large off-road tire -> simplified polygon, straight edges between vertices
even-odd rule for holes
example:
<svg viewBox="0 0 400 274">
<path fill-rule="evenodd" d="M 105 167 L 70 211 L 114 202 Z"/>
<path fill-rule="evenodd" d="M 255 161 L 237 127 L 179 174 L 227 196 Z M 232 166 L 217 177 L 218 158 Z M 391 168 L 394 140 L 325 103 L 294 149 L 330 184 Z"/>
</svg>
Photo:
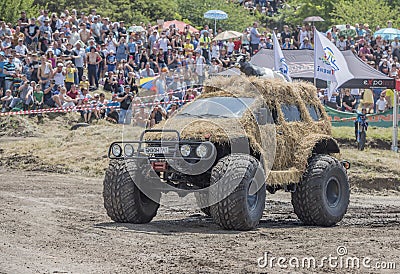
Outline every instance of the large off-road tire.
<svg viewBox="0 0 400 274">
<path fill-rule="evenodd" d="M 361 131 L 359 134 L 358 150 L 362 150 L 360 151 L 364 150 L 366 141 L 366 133 L 365 131 Z"/>
<path fill-rule="evenodd" d="M 140 174 L 137 162 L 133 160 L 111 160 L 108 168 L 106 171 L 105 178 L 103 184 L 103 190 L 104 206 L 108 215 L 113 221 L 127 223 L 147 223 L 151 221 L 156 214 L 160 204 L 147 197 L 136 185 L 133 178 L 140 179 Z"/>
<path fill-rule="evenodd" d="M 303 223 L 307 225 L 328 226 L 332 226 L 341 221 L 347 210 L 349 202 L 350 193 L 347 173 L 341 163 L 333 157 L 328 155 L 316 155 L 311 158 L 306 171 L 296 190 L 292 195 L 292 203 L 295 213 Z"/>
<path fill-rule="evenodd" d="M 208 194 L 206 193 L 195 192 L 194 195 L 196 199 L 197 204 L 202 212 L 208 216 L 211 216 L 209 202 L 208 198 Z"/>
<path fill-rule="evenodd" d="M 262 168 L 254 157 L 244 154 L 232 154 L 223 158 L 214 166 L 211 176 L 211 185 L 216 185 L 216 190 L 210 192 L 213 201 L 218 201 L 210 206 L 210 212 L 214 221 L 224 229 L 235 230 L 249 230 L 255 228 L 258 224 L 262 216 L 265 205 L 266 192 L 265 179 Z M 235 184 L 236 182 L 237 186 L 233 188 L 231 184 Z M 225 196 L 230 192 L 229 196 Z M 226 198 L 220 199 L 222 197 Z"/>
</svg>

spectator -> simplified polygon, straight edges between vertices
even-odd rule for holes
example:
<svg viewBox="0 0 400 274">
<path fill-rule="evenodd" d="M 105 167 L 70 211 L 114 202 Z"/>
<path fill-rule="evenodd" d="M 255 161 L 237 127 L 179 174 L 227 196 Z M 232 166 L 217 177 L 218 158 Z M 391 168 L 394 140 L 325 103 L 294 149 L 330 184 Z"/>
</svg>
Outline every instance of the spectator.
<svg viewBox="0 0 400 274">
<path fill-rule="evenodd" d="M 377 113 L 381 113 L 384 112 L 387 108 L 387 106 L 388 104 L 384 94 L 382 93 L 379 98 L 376 102 L 375 105 L 376 105 Z"/>
<path fill-rule="evenodd" d="M 345 89 L 345 94 L 342 100 L 342 111 L 346 111 L 353 112 L 356 108 L 356 104 L 357 102 L 353 95 L 351 95 L 351 93 L 349 89 Z"/>
<path fill-rule="evenodd" d="M 16 71 L 16 66 L 14 62 L 14 56 L 10 55 L 8 57 L 8 61 L 4 63 L 3 68 L 3 72 L 5 75 L 5 86 L 4 84 L 5 90 L 11 89 L 11 90 L 13 89 L 12 85 Z"/>
<path fill-rule="evenodd" d="M 125 86 L 124 91 L 118 94 L 116 101 L 120 103 L 120 110 L 118 123 L 121 124 L 131 124 L 132 112 L 131 105 L 134 95 L 131 91 L 131 90 L 130 86 Z"/>
<path fill-rule="evenodd" d="M 94 87 L 94 84 L 97 90 L 99 86 L 99 81 L 97 72 L 99 64 L 103 60 L 97 51 L 95 47 L 91 47 L 89 52 L 86 57 L 88 66 L 88 74 L 90 86 Z"/>
<path fill-rule="evenodd" d="M 304 49 L 311 50 L 312 50 L 312 45 L 310 43 L 308 38 L 306 36 L 301 44 L 299 49 L 304 50 Z"/>
<path fill-rule="evenodd" d="M 145 66 L 145 68 L 141 70 L 140 75 L 141 78 L 154 77 L 155 75 L 154 70 L 150 68 L 150 63 L 146 63 Z"/>
<path fill-rule="evenodd" d="M 10 89 L 8 89 L 7 91 L 6 89 L 5 95 L 1 97 L 2 108 L 1 112 L 7 112 L 11 110 L 11 109 L 10 105 L 13 99 L 12 93 Z"/>
<path fill-rule="evenodd" d="M 250 54 L 253 55 L 255 50 L 258 50 L 259 48 L 260 39 L 261 35 L 258 31 L 258 23 L 254 21 L 253 26 L 250 31 Z"/>
<path fill-rule="evenodd" d="M 135 113 L 133 120 L 133 126 L 137 126 L 145 128 L 146 126 L 149 115 L 149 114 L 146 110 L 145 105 L 141 104 L 139 108 L 139 111 Z"/>
<path fill-rule="evenodd" d="M 4 65 L 6 64 L 4 52 L 0 52 L 0 90 L 3 92 L 0 95 L 1 97 L 5 96 L 5 92 L 6 90 L 5 85 L 5 81 L 6 73 L 5 75 Z"/>
</svg>

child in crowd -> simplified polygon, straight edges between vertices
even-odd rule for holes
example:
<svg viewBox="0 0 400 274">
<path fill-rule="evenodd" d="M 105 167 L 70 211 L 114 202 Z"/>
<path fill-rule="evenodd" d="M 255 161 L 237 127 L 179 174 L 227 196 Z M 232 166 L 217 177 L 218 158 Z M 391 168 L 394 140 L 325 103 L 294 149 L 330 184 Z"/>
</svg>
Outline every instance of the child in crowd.
<svg viewBox="0 0 400 274">
<path fill-rule="evenodd" d="M 82 79 L 79 84 L 79 89 L 82 90 L 85 88 L 87 89 L 85 90 L 89 90 L 90 84 L 85 75 L 84 76 L 83 74 Z"/>
</svg>

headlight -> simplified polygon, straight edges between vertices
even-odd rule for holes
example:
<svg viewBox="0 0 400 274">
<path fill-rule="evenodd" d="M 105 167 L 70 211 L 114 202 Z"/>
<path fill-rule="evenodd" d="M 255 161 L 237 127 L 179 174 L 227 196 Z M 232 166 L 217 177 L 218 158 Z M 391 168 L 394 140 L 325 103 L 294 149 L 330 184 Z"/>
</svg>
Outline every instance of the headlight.
<svg viewBox="0 0 400 274">
<path fill-rule="evenodd" d="M 202 158 L 206 156 L 208 151 L 208 149 L 206 145 L 202 144 L 200 144 L 196 149 L 196 154 L 197 156 Z"/>
<path fill-rule="evenodd" d="M 132 157 L 134 153 L 134 149 L 132 145 L 130 144 L 126 144 L 124 147 L 124 153 L 126 157 Z"/>
<path fill-rule="evenodd" d="M 115 143 L 112 147 L 112 152 L 113 156 L 118 157 L 120 157 L 122 154 L 122 149 L 120 145 L 116 144 Z"/>
<path fill-rule="evenodd" d="M 190 146 L 186 144 L 187 145 L 182 145 L 180 149 L 181 155 L 185 157 L 189 156 L 191 151 L 191 147 Z"/>
</svg>

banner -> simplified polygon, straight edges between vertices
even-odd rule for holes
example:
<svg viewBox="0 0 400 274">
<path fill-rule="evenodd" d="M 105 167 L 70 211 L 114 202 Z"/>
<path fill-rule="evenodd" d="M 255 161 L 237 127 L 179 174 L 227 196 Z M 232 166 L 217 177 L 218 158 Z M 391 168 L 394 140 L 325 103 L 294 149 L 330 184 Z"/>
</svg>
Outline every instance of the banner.
<svg viewBox="0 0 400 274">
<path fill-rule="evenodd" d="M 328 95 L 329 99 L 335 89 L 354 77 L 350 71 L 347 64 L 345 59 L 341 51 L 327 38 L 323 34 L 316 30 L 314 37 L 315 41 L 314 60 L 314 78 L 332 82 L 328 90 Z"/>
<path fill-rule="evenodd" d="M 354 124 L 357 117 L 357 114 L 349 112 L 344 112 L 325 106 L 325 109 L 328 115 L 330 120 L 333 127 L 354 127 Z M 367 120 L 370 127 L 378 127 L 389 128 L 393 126 L 393 108 L 382 113 L 372 114 L 367 114 Z M 397 114 L 400 119 L 400 107 Z"/>
<path fill-rule="evenodd" d="M 290 79 L 291 79 L 289 73 L 289 69 L 279 43 L 277 38 L 275 32 L 273 32 L 273 40 L 274 60 L 274 69 L 275 71 L 279 71 Z"/>
</svg>

